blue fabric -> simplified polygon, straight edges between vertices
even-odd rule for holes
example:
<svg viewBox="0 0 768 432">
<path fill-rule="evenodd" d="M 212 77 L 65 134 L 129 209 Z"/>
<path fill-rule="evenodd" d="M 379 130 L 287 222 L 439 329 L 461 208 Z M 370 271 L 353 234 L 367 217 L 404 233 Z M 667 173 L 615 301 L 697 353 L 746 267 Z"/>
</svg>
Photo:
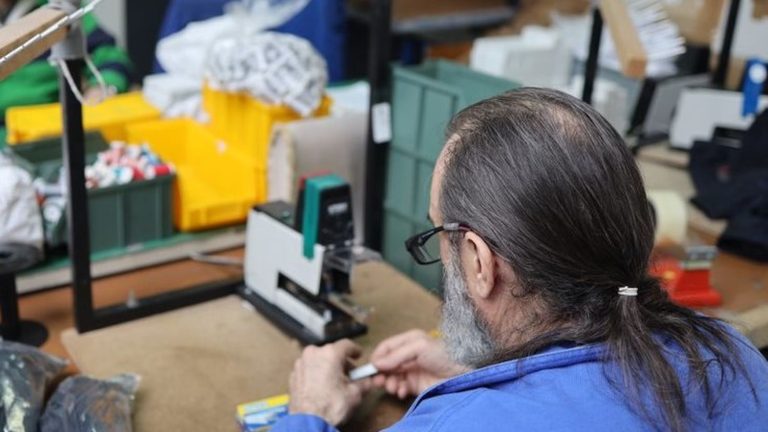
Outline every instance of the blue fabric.
<svg viewBox="0 0 768 432">
<path fill-rule="evenodd" d="M 759 100 L 765 84 L 765 78 L 761 81 L 755 81 L 751 72 L 751 67 L 759 67 L 761 64 L 764 69 L 767 65 L 759 58 L 752 58 L 747 61 L 745 68 L 744 79 L 742 87 L 743 96 L 744 94 L 742 109 L 742 117 L 757 114 L 759 106 Z"/>
<path fill-rule="evenodd" d="M 285 431 L 300 432 L 306 431 L 329 432 L 335 432 L 338 430 L 327 423 L 321 418 L 313 415 L 301 414 L 294 414 L 282 418 L 278 422 L 270 431 L 273 432 Z"/>
<path fill-rule="evenodd" d="M 289 21 L 273 30 L 292 34 L 309 40 L 327 62 L 330 81 L 338 81 L 344 79 L 345 25 L 345 12 L 343 0 L 310 0 L 306 7 Z M 171 0 L 161 27 L 158 40 L 182 30 L 189 23 L 203 20 L 218 16 L 223 14 L 224 5 L 233 0 Z M 154 73 L 160 73 L 164 71 L 156 59 L 154 66 Z"/>
<path fill-rule="evenodd" d="M 388 432 L 415 431 L 496 431 L 509 430 L 532 431 L 646 431 L 665 430 L 655 412 L 651 422 L 637 414 L 609 384 L 605 372 L 612 365 L 604 363 L 605 345 L 597 344 L 572 348 L 557 347 L 535 356 L 490 366 L 456 377 L 429 389 L 419 396 L 403 419 L 390 428 Z M 710 367 L 710 376 L 717 401 L 712 419 L 708 417 L 703 393 L 685 384 L 688 412 L 687 429 L 693 431 L 737 431 L 742 432 L 768 430 L 768 364 L 760 353 L 748 341 L 732 332 L 758 395 L 756 402 L 745 377 L 726 375 L 722 388 L 717 387 L 720 382 L 719 368 Z M 278 432 L 293 430 L 310 431 L 332 431 L 331 426 L 324 423 L 296 423 L 304 416 L 290 415 L 281 420 L 272 430 Z M 666 344 L 682 382 L 686 384 L 688 373 L 684 355 L 676 345 Z"/>
</svg>

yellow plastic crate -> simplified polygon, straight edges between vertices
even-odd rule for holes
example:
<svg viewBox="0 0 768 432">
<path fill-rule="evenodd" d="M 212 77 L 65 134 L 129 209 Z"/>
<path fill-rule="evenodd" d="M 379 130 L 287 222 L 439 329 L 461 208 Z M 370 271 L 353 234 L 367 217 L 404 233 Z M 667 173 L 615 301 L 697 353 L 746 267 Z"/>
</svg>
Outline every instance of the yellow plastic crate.
<svg viewBox="0 0 768 432">
<path fill-rule="evenodd" d="M 205 85 L 203 91 L 203 104 L 204 108 L 211 118 L 210 125 L 211 129 L 215 135 L 223 138 L 236 147 L 253 160 L 258 166 L 266 169 L 268 160 L 269 144 L 272 128 L 275 124 L 298 120 L 303 118 L 292 109 L 283 105 L 268 105 L 243 92 L 234 93 L 217 90 Z M 326 95 L 317 110 L 310 117 L 319 117 L 329 115 L 332 104 L 332 100 Z"/>
<path fill-rule="evenodd" d="M 186 119 L 147 122 L 128 126 L 127 133 L 129 142 L 146 142 L 163 160 L 174 164 L 177 170 L 177 180 L 174 189 L 174 225 L 181 231 L 195 231 L 230 224 L 244 222 L 251 206 L 267 201 L 267 178 L 265 169 L 255 164 L 241 152 L 215 136 L 204 126 Z"/>
<path fill-rule="evenodd" d="M 146 101 L 139 91 L 114 96 L 95 106 L 83 106 L 83 122 L 85 130 L 99 130 L 107 141 L 126 141 L 126 126 L 132 123 L 159 119 L 161 114 L 157 109 Z M 37 140 L 44 138 L 60 136 L 62 132 L 62 119 L 60 103 L 9 108 L 6 113 L 7 135 L 7 142 L 12 145 L 28 141 Z"/>
</svg>

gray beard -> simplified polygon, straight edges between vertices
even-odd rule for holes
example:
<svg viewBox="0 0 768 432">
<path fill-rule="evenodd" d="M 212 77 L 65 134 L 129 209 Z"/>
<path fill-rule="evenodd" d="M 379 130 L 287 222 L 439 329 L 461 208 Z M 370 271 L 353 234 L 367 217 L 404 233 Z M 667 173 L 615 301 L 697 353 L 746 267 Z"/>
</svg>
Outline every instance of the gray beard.
<svg viewBox="0 0 768 432">
<path fill-rule="evenodd" d="M 496 352 L 495 344 L 490 335 L 487 324 L 480 316 L 475 306 L 467 293 L 467 288 L 463 273 L 455 253 L 451 253 L 451 257 L 444 267 L 443 282 L 444 300 L 442 310 L 441 332 L 449 355 L 458 363 L 473 368 L 486 364 L 491 361 Z"/>
</svg>

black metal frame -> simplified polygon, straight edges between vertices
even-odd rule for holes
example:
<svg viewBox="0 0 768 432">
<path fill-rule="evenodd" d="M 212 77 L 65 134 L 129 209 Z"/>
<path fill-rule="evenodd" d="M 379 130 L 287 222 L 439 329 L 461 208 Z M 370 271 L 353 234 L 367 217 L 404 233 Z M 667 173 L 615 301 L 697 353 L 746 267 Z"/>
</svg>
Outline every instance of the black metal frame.
<svg viewBox="0 0 768 432">
<path fill-rule="evenodd" d="M 82 106 L 63 76 L 60 80 L 60 99 L 62 106 L 63 133 L 62 144 L 63 162 L 66 167 L 68 192 L 67 214 L 69 241 L 69 254 L 71 261 L 75 324 L 78 332 L 86 332 L 217 298 L 236 293 L 237 286 L 243 282 L 241 278 L 225 280 L 191 287 L 135 300 L 135 304 L 124 304 L 99 308 L 95 308 L 93 302 L 90 253 L 89 220 L 84 174 L 85 153 L 82 117 Z M 83 59 L 65 61 L 74 81 L 78 86 L 82 77 Z"/>
<path fill-rule="evenodd" d="M 599 7 L 593 8 L 593 18 L 588 55 L 585 66 L 584 80 L 582 94 L 582 100 L 588 104 L 592 104 L 593 91 L 599 63 L 599 53 L 603 28 L 603 19 Z"/>
<path fill-rule="evenodd" d="M 383 235 L 383 207 L 388 158 L 389 142 L 381 143 L 376 143 L 373 138 L 373 107 L 380 103 L 390 102 L 391 84 L 391 76 L 389 63 L 391 46 L 391 0 L 373 0 L 371 8 L 370 41 L 368 65 L 370 89 L 366 159 L 365 236 L 365 243 L 370 249 L 380 251 L 382 247 Z"/>
<path fill-rule="evenodd" d="M 712 85 L 716 88 L 725 88 L 734 37 L 740 8 L 741 0 L 731 0 L 721 47 L 716 68 L 713 73 L 712 78 Z M 599 7 L 593 8 L 593 23 L 591 31 L 589 49 L 585 69 L 584 84 L 582 94 L 582 100 L 587 103 L 591 104 L 594 86 L 598 68 L 599 53 L 601 42 L 601 38 L 603 27 L 603 19 Z"/>
<path fill-rule="evenodd" d="M 9 274 L 5 274 L 0 274 L 0 314 L 2 317 L 0 324 L 0 334 L 4 340 L 15 341 L 34 346 L 39 347 L 43 345 L 49 337 L 49 333 L 47 329 L 43 324 L 33 321 L 25 320 L 21 320 L 19 314 L 18 295 L 14 273 Z"/>
<path fill-rule="evenodd" d="M 717 66 L 714 72 L 712 80 L 712 84 L 719 88 L 725 88 L 727 75 L 729 66 L 733 41 L 738 18 L 741 0 L 731 0 L 730 4 L 728 17 L 726 22 L 721 49 L 719 54 Z"/>
<path fill-rule="evenodd" d="M 86 332 L 236 293 L 238 286 L 242 284 L 241 278 L 196 286 L 136 300 L 135 305 L 127 304 L 98 308 L 94 308 L 92 288 L 88 210 L 84 174 L 84 136 L 82 120 L 82 106 L 62 76 L 60 80 L 60 99 L 62 106 L 63 133 L 62 144 L 64 164 L 67 168 L 67 185 L 70 192 L 67 208 L 67 216 L 74 302 L 75 326 L 79 332 Z M 391 44 L 391 0 L 374 0 L 371 13 L 371 32 L 369 58 L 369 80 L 371 88 L 370 107 L 390 100 L 390 76 L 389 63 Z M 366 217 L 366 244 L 372 249 L 381 251 L 384 190 L 389 143 L 374 143 L 370 110 L 369 116 L 368 139 L 366 161 L 367 174 L 365 211 Z M 82 75 L 83 60 L 66 60 L 74 82 L 79 85 Z"/>
</svg>

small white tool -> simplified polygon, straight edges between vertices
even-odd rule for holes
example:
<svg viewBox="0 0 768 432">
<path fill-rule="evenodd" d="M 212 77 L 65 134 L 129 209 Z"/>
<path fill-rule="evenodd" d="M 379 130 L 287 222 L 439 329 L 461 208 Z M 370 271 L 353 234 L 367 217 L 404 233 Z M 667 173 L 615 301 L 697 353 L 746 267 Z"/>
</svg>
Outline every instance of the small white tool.
<svg viewBox="0 0 768 432">
<path fill-rule="evenodd" d="M 356 381 L 370 377 L 377 374 L 379 370 L 371 363 L 369 363 L 354 369 L 349 372 L 349 377 L 351 381 Z"/>
</svg>

